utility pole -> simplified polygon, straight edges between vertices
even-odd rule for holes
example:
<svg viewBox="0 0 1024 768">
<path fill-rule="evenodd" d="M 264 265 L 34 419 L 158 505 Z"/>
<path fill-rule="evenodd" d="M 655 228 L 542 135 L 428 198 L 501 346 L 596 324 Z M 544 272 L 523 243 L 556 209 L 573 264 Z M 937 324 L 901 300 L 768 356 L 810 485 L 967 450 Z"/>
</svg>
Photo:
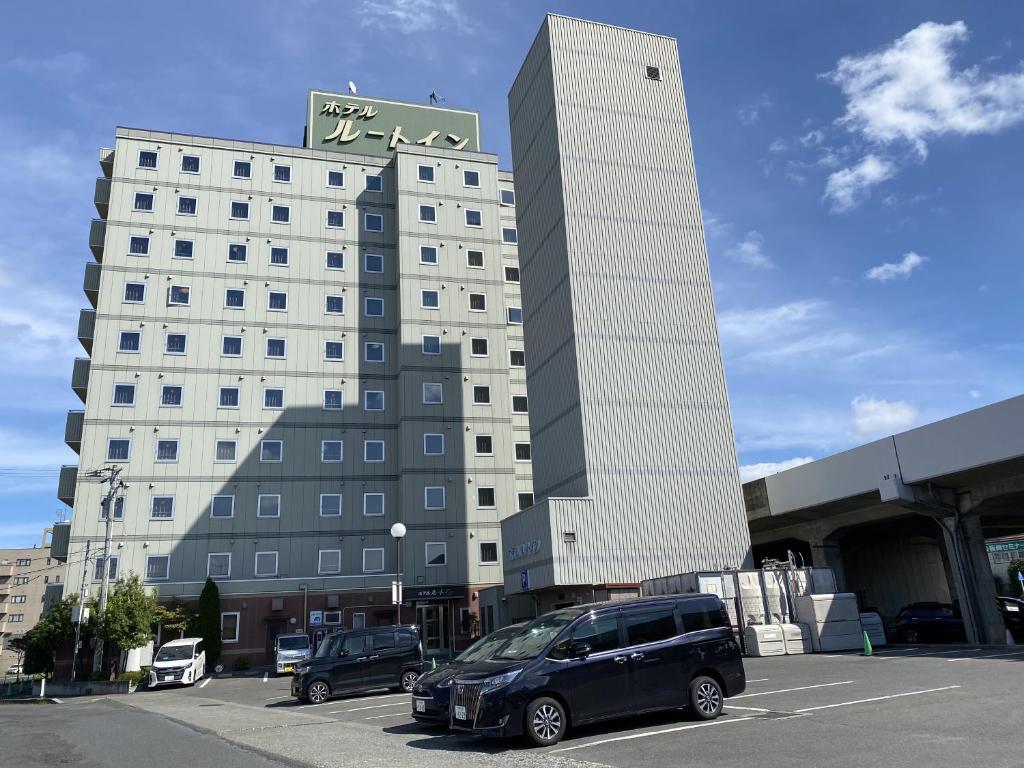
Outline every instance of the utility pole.
<svg viewBox="0 0 1024 768">
<path fill-rule="evenodd" d="M 81 634 L 81 625 L 84 620 L 85 610 L 85 599 L 87 592 L 87 588 L 90 560 L 91 541 L 86 541 L 82 581 L 79 594 L 78 615 L 78 622 L 76 622 L 75 638 L 75 642 L 73 654 L 73 663 L 71 673 L 71 681 L 74 682 L 76 676 L 77 664 Z"/>
<path fill-rule="evenodd" d="M 102 621 L 107 604 L 109 589 L 110 561 L 112 541 L 114 508 L 113 501 L 122 484 L 118 481 L 123 468 L 115 465 L 90 472 L 87 476 L 105 479 L 108 484 L 108 489 L 102 502 L 105 520 L 105 535 L 102 559 L 102 573 L 100 593 L 98 608 L 98 620 Z M 103 664 L 104 644 L 102 638 L 97 637 L 95 643 L 95 650 L 93 662 L 93 673 L 100 672 Z"/>
</svg>

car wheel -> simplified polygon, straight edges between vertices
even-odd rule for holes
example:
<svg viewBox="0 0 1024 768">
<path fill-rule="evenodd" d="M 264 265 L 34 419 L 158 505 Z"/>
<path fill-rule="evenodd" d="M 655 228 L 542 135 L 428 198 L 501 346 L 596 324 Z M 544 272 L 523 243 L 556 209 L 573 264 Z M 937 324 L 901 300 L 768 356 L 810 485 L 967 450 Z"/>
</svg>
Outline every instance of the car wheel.
<svg viewBox="0 0 1024 768">
<path fill-rule="evenodd" d="M 689 692 L 689 709 L 695 717 L 702 720 L 712 720 L 718 717 L 722 712 L 724 697 L 721 685 L 713 678 L 706 676 L 701 676 L 696 678 L 691 682 Z"/>
<path fill-rule="evenodd" d="M 557 743 L 564 736 L 567 726 L 567 717 L 563 707 L 556 699 L 545 697 L 534 700 L 527 708 L 525 716 L 525 733 L 529 741 L 536 746 L 549 746 Z"/>
<path fill-rule="evenodd" d="M 331 696 L 330 687 L 323 681 L 315 681 L 308 686 L 306 694 L 306 699 L 312 704 L 320 704 L 326 701 Z"/>
<path fill-rule="evenodd" d="M 915 629 L 905 629 L 903 632 L 903 638 L 905 643 L 912 644 L 921 643 L 921 637 L 919 631 Z"/>
<path fill-rule="evenodd" d="M 410 692 L 412 691 L 419 676 L 419 674 L 413 670 L 408 670 L 403 672 L 400 679 L 401 683 L 401 689 L 406 692 Z"/>
</svg>

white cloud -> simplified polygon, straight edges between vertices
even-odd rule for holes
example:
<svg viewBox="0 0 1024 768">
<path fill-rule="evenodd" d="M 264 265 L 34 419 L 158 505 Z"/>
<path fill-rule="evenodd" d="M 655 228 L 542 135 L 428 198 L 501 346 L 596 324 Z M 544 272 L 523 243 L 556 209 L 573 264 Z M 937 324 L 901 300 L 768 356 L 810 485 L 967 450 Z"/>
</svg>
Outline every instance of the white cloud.
<svg viewBox="0 0 1024 768">
<path fill-rule="evenodd" d="M 913 425 L 917 417 L 917 409 L 911 403 L 904 401 L 887 401 L 860 394 L 852 400 L 854 432 L 858 438 L 883 436 L 906 430 Z"/>
<path fill-rule="evenodd" d="M 739 263 L 759 269 L 773 269 L 775 265 L 771 258 L 764 252 L 764 238 L 757 230 L 751 230 L 746 234 L 745 238 L 727 251 L 726 255 L 731 259 Z"/>
<path fill-rule="evenodd" d="M 981 391 L 976 389 L 971 389 L 968 393 L 971 399 L 976 400 L 980 399 L 982 395 Z"/>
<path fill-rule="evenodd" d="M 54 75 L 64 78 L 74 78 L 84 73 L 91 65 L 91 58 L 80 52 L 73 51 L 45 57 L 17 57 L 7 62 L 8 67 L 17 71 L 28 74 Z"/>
<path fill-rule="evenodd" d="M 823 131 L 819 129 L 815 129 L 800 137 L 799 142 L 805 147 L 813 147 L 821 144 L 825 140 L 825 135 Z"/>
<path fill-rule="evenodd" d="M 752 103 L 737 110 L 737 117 L 743 125 L 750 126 L 760 122 L 764 114 L 773 108 L 773 102 L 767 94 L 762 94 Z"/>
<path fill-rule="evenodd" d="M 873 154 L 868 154 L 856 165 L 832 173 L 827 180 L 824 197 L 832 200 L 832 212 L 846 212 L 856 207 L 870 194 L 871 188 L 893 176 L 896 169 L 891 161 Z"/>
<path fill-rule="evenodd" d="M 887 144 L 899 141 L 908 142 L 922 158 L 927 154 L 927 140 L 948 134 L 962 135 L 992 134 L 1024 120 L 1024 72 L 985 74 L 976 66 L 958 70 L 954 68 L 955 48 L 969 37 L 968 27 L 961 20 L 946 25 L 926 21 L 883 49 L 863 55 L 843 57 L 826 77 L 841 88 L 847 98 L 846 111 L 840 122 L 872 143 Z"/>
<path fill-rule="evenodd" d="M 790 459 L 778 462 L 764 462 L 739 466 L 740 478 L 743 483 L 762 478 L 814 461 L 814 457 L 795 457 Z"/>
<path fill-rule="evenodd" d="M 874 280 L 880 282 L 886 282 L 896 279 L 909 279 L 914 270 L 924 264 L 927 259 L 912 251 L 905 254 L 901 261 L 896 263 L 885 263 L 871 268 L 865 274 L 865 279 Z"/>
<path fill-rule="evenodd" d="M 781 138 L 775 138 L 769 146 L 769 151 L 778 154 L 788 151 L 789 147 L 786 141 Z"/>
<path fill-rule="evenodd" d="M 356 10 L 363 26 L 379 28 L 388 32 L 399 31 L 404 34 L 415 34 L 453 26 L 463 32 L 471 31 L 471 27 L 465 11 L 457 0 L 364 0 Z"/>
</svg>

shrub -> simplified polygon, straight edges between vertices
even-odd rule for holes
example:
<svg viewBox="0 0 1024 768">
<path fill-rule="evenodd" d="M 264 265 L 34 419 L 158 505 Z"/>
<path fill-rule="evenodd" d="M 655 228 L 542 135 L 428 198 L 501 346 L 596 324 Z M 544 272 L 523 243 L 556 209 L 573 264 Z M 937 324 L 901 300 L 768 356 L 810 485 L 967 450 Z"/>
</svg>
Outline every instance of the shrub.
<svg viewBox="0 0 1024 768">
<path fill-rule="evenodd" d="M 251 660 L 246 656 L 242 656 L 235 660 L 233 667 L 234 670 L 239 672 L 248 671 L 251 667 Z"/>
<path fill-rule="evenodd" d="M 148 678 L 149 672 L 147 668 L 143 670 L 128 672 L 124 672 L 119 675 L 117 679 L 120 681 L 127 681 L 134 686 L 137 686 Z"/>
</svg>

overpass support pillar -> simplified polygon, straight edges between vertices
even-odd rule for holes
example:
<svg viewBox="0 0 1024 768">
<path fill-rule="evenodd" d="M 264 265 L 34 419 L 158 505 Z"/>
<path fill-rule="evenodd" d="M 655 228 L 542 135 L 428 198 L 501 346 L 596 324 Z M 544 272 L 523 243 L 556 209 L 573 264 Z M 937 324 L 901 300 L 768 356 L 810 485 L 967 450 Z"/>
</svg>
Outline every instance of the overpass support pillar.
<svg viewBox="0 0 1024 768">
<path fill-rule="evenodd" d="M 1006 634 L 1005 627 L 997 607 L 995 587 L 985 547 L 985 541 L 979 515 L 962 514 L 936 519 L 943 529 L 943 538 L 952 572 L 955 589 L 959 599 L 969 642 L 976 644 L 1005 645 Z"/>
<path fill-rule="evenodd" d="M 838 541 L 833 537 L 816 533 L 808 537 L 811 549 L 813 566 L 831 568 L 835 578 L 837 591 L 843 592 L 847 590 L 844 565 L 840 546 Z"/>
</svg>

